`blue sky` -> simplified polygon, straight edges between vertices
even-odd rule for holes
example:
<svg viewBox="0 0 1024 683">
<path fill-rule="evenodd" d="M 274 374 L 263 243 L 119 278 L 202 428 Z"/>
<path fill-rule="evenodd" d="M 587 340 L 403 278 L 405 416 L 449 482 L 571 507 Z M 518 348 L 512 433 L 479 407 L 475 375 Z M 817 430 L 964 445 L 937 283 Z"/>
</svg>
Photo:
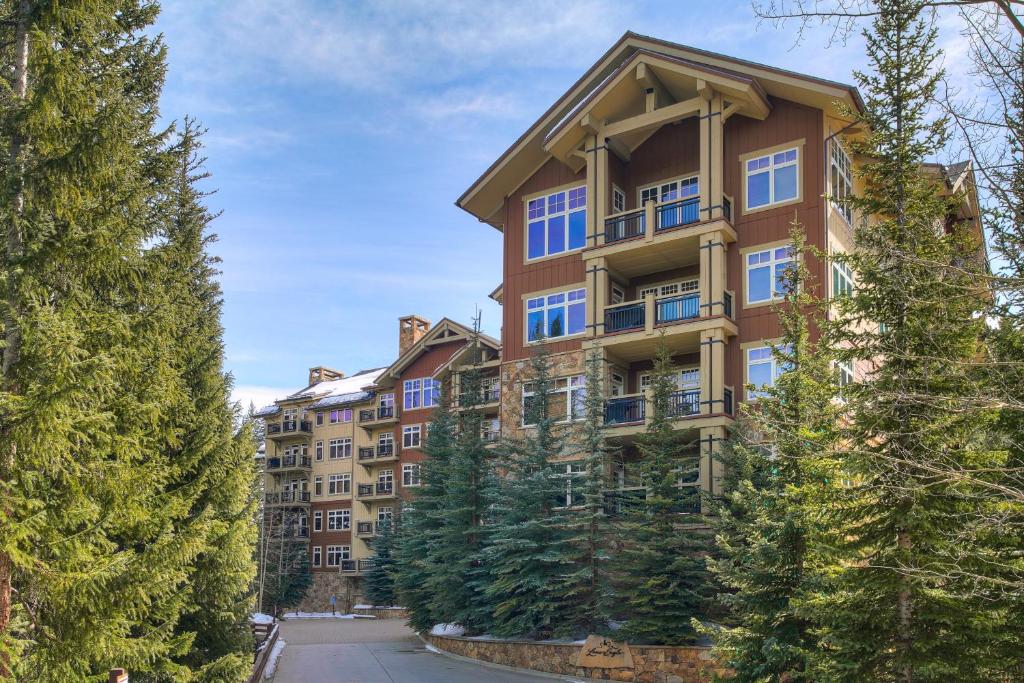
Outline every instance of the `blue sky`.
<svg viewBox="0 0 1024 683">
<path fill-rule="evenodd" d="M 190 114 L 207 126 L 208 168 L 213 174 L 211 208 L 225 212 L 213 225 L 220 238 L 213 251 L 222 258 L 227 368 L 235 375 L 237 399 L 262 405 L 304 385 L 308 367 L 323 364 L 348 372 L 389 363 L 397 351 L 397 317 L 414 312 L 436 322 L 444 316 L 467 322 L 479 306 L 485 331 L 498 336 L 501 310 L 486 295 L 501 281 L 500 234 L 453 206 L 460 193 L 626 30 L 851 83 L 851 70 L 863 63 L 859 40 L 825 49 L 827 31 L 812 31 L 795 47 L 793 29 L 759 25 L 747 1 L 622 3 L 613 0 L 401 2 L 346 3 L 306 0 L 166 0 L 156 29 L 164 33 L 169 50 L 169 72 L 161 106 L 167 120 Z M 953 30 L 943 32 L 948 66 L 956 66 L 965 44 Z"/>
</svg>

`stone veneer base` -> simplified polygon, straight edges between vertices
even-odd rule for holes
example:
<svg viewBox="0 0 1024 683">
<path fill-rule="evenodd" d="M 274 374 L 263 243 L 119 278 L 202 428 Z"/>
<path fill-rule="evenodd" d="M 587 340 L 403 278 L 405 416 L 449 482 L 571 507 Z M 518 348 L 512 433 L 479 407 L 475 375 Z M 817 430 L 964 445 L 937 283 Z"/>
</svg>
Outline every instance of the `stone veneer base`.
<svg viewBox="0 0 1024 683">
<path fill-rule="evenodd" d="M 708 647 L 689 646 L 685 647 L 629 645 L 635 667 L 631 669 L 612 669 L 576 667 L 581 645 L 570 644 L 480 639 L 420 634 L 427 643 L 445 653 L 507 667 L 531 670 L 563 676 L 573 676 L 594 679 L 641 683 L 703 683 L 712 680 L 712 673 L 726 673 L 723 669 L 715 665 Z"/>
<path fill-rule="evenodd" d="M 362 602 L 362 595 L 361 584 L 358 578 L 344 575 L 333 572 L 321 572 L 315 571 L 311 573 L 312 581 L 297 609 L 304 612 L 329 612 L 333 610 L 330 601 L 331 596 L 335 596 L 337 601 L 334 609 L 340 614 L 351 613 L 354 605 Z"/>
</svg>

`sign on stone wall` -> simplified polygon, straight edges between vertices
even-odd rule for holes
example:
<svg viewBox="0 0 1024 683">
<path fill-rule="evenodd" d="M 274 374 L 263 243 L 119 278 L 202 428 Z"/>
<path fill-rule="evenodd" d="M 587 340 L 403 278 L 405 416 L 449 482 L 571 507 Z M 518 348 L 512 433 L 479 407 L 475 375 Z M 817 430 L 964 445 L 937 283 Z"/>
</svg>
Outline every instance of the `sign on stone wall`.
<svg viewBox="0 0 1024 683">
<path fill-rule="evenodd" d="M 628 644 L 624 642 L 613 641 L 598 635 L 590 635 L 581 647 L 576 664 L 578 667 L 620 669 L 633 669 L 634 665 L 632 656 Z"/>
</svg>

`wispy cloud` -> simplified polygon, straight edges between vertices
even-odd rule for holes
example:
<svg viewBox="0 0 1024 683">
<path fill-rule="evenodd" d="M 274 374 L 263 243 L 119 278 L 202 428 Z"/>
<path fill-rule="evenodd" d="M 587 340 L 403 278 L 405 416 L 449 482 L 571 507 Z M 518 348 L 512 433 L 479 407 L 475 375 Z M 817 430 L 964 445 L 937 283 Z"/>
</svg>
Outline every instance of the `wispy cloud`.
<svg viewBox="0 0 1024 683">
<path fill-rule="evenodd" d="M 254 385 L 238 385 L 232 390 L 231 397 L 232 402 L 238 403 L 243 411 L 247 411 L 251 404 L 257 409 L 271 404 L 276 400 L 284 397 L 294 392 L 301 387 L 273 387 Z"/>
</svg>

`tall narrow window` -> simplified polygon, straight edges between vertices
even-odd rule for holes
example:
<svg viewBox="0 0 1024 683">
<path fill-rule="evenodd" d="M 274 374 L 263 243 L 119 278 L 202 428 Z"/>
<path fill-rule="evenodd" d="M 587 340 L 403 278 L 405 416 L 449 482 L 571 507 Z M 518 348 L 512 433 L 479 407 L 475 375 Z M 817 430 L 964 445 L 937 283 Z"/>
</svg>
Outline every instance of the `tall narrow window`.
<svg viewBox="0 0 1024 683">
<path fill-rule="evenodd" d="M 832 294 L 834 299 L 843 296 L 851 296 L 854 291 L 853 276 L 852 271 L 846 263 L 833 262 L 832 267 Z"/>
<path fill-rule="evenodd" d="M 586 187 L 582 186 L 568 190 L 557 192 L 530 200 L 527 204 L 527 259 L 534 259 L 584 248 L 586 241 Z"/>
<path fill-rule="evenodd" d="M 760 208 L 793 200 L 799 196 L 799 157 L 797 148 L 779 152 L 747 160 L 744 165 L 746 177 L 746 209 Z"/>
<path fill-rule="evenodd" d="M 312 567 L 321 567 L 321 546 L 314 546 L 312 550 Z"/>
<path fill-rule="evenodd" d="M 852 208 L 847 200 L 852 194 L 852 164 L 850 158 L 837 139 L 833 139 L 831 145 L 831 183 L 832 201 L 837 210 L 851 226 L 853 221 Z"/>
<path fill-rule="evenodd" d="M 317 532 L 323 531 L 322 530 L 323 511 L 314 511 L 314 531 Z"/>
</svg>

